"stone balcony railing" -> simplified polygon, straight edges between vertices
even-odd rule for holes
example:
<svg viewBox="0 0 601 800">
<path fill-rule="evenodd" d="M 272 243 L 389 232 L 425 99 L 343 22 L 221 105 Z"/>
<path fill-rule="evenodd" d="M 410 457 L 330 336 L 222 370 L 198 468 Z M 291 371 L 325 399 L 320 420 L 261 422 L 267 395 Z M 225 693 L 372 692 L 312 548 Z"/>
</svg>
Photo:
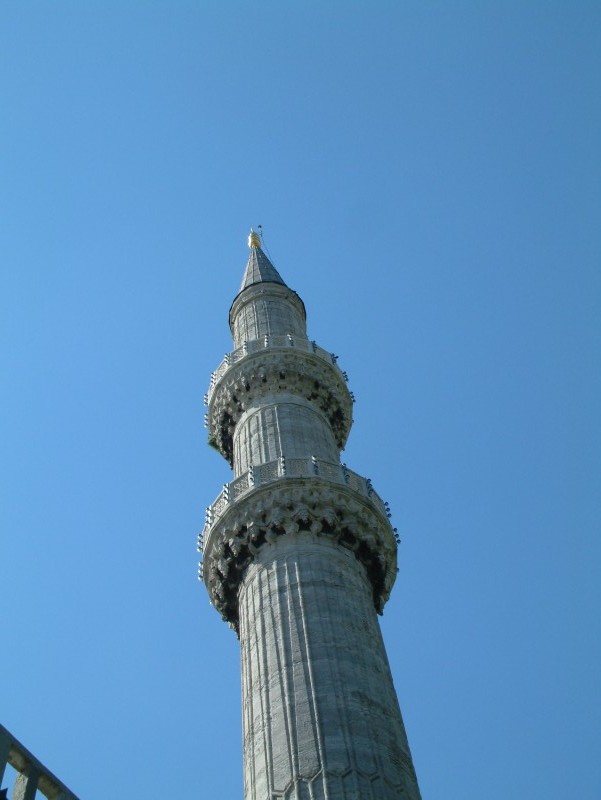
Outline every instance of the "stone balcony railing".
<svg viewBox="0 0 601 800">
<path fill-rule="evenodd" d="M 259 487 L 287 478 L 316 477 L 332 483 L 345 485 L 370 501 L 373 506 L 390 520 L 391 515 L 389 505 L 380 498 L 373 488 L 370 479 L 365 478 L 350 470 L 343 464 L 330 462 L 315 458 L 282 458 L 252 467 L 249 471 L 239 476 L 225 485 L 215 501 L 207 508 L 204 528 L 198 539 L 198 551 L 203 553 L 205 540 L 210 533 L 213 526 L 232 504 L 242 496 Z M 393 528 L 397 545 L 400 540 L 395 529 Z"/>
<path fill-rule="evenodd" d="M 10 765 L 17 773 L 11 794 L 12 800 L 34 800 L 42 795 L 49 800 L 78 800 L 77 796 L 72 792 L 20 743 L 7 729 L 0 725 L 0 786 L 2 785 L 6 766 Z M 0 796 L 5 796 L 4 791 L 0 791 Z"/>
<path fill-rule="evenodd" d="M 295 348 L 303 352 L 311 353 L 335 367 L 346 382 L 349 376 L 337 366 L 337 356 L 318 346 L 315 342 L 289 334 L 287 335 L 267 335 L 260 339 L 247 342 L 242 346 L 226 355 L 218 367 L 211 375 L 209 390 L 204 398 L 205 405 L 209 405 L 214 390 L 219 380 L 227 371 L 232 366 L 250 354 L 262 351 L 269 348 Z"/>
</svg>

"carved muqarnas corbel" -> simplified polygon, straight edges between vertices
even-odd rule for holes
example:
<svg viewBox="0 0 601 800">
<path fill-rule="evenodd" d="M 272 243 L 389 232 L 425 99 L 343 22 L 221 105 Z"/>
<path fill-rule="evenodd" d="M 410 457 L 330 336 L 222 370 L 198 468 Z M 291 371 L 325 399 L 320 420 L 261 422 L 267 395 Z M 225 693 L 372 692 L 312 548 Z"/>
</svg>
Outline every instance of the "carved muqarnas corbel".
<svg viewBox="0 0 601 800">
<path fill-rule="evenodd" d="M 352 551 L 365 568 L 372 587 L 374 605 L 378 613 L 382 613 L 396 577 L 396 547 L 393 531 L 387 518 L 368 501 L 347 487 L 328 485 L 304 478 L 286 480 L 280 484 L 258 489 L 235 502 L 212 527 L 206 539 L 204 551 L 204 579 L 212 602 L 225 620 L 238 632 L 238 589 L 247 567 L 262 547 L 271 545 L 281 536 L 289 536 L 304 532 L 319 536 L 333 537 L 339 545 Z"/>
</svg>

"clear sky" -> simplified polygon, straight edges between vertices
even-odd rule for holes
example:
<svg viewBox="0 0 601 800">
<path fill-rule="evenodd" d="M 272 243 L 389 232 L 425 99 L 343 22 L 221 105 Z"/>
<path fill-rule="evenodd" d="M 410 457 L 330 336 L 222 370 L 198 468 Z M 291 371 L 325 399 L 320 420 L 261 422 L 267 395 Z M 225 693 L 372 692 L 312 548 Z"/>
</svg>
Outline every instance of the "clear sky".
<svg viewBox="0 0 601 800">
<path fill-rule="evenodd" d="M 210 374 L 231 346 L 226 317 L 246 263 L 248 228 L 263 224 L 267 249 L 283 277 L 306 301 L 310 337 L 339 355 L 356 397 L 355 422 L 343 459 L 389 501 L 401 538 L 400 575 L 381 622 L 424 800 L 597 800 L 601 795 L 600 589 L 601 385 L 601 6 L 596 2 L 151 2 L 21 2 L 0 4 L 0 227 L 1 501 L 0 592 L 3 614 L 0 720 L 83 799 L 242 798 L 238 641 L 213 610 L 197 577 L 196 537 L 208 506 L 230 475 L 226 463 L 206 445 L 202 400 Z"/>
</svg>

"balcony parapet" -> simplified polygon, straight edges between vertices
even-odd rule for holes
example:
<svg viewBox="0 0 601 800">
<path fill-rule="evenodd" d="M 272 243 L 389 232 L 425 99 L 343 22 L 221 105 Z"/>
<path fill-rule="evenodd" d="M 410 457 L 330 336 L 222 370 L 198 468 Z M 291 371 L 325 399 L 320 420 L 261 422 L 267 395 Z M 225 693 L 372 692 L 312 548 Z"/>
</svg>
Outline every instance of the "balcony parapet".
<svg viewBox="0 0 601 800">
<path fill-rule="evenodd" d="M 329 462 L 312 457 L 304 459 L 298 458 L 281 458 L 255 466 L 245 473 L 226 484 L 212 504 L 206 509 L 204 530 L 198 537 L 198 549 L 202 554 L 204 541 L 208 536 L 212 527 L 225 512 L 231 504 L 242 496 L 255 489 L 283 478 L 310 477 L 315 476 L 331 482 L 346 485 L 354 491 L 370 500 L 374 507 L 389 519 L 391 517 L 389 504 L 383 501 L 374 489 L 370 479 L 362 477 L 342 464 Z"/>
<path fill-rule="evenodd" d="M 266 335 L 260 339 L 247 342 L 242 346 L 227 354 L 217 368 L 211 373 L 210 386 L 204 398 L 205 405 L 209 406 L 213 393 L 218 382 L 229 369 L 248 355 L 270 348 L 295 348 L 303 352 L 312 353 L 329 364 L 333 365 L 345 381 L 349 381 L 347 374 L 340 369 L 337 363 L 338 358 L 335 354 L 331 353 L 320 347 L 313 341 L 301 337 L 289 335 Z"/>
<path fill-rule="evenodd" d="M 256 466 L 227 484 L 207 510 L 204 529 L 199 536 L 198 547 L 203 556 L 198 576 L 205 582 L 212 602 L 226 620 L 237 630 L 237 590 L 247 565 L 265 543 L 273 542 L 277 536 L 308 532 L 317 536 L 333 536 L 341 546 L 352 550 L 365 567 L 372 585 L 376 610 L 381 613 L 396 577 L 396 552 L 399 539 L 396 530 L 391 527 L 389 507 L 374 490 L 370 481 L 342 465 L 315 458 L 282 458 Z"/>
</svg>

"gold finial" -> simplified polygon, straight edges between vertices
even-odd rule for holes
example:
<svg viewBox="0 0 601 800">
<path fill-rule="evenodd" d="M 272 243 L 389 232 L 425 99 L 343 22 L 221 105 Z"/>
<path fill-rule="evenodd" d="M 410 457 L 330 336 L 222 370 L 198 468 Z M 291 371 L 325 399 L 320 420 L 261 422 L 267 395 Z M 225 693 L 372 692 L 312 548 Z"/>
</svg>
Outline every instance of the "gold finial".
<svg viewBox="0 0 601 800">
<path fill-rule="evenodd" d="M 248 244 L 249 248 L 261 248 L 261 240 L 259 234 L 251 228 L 250 234 L 248 238 Z"/>
</svg>

